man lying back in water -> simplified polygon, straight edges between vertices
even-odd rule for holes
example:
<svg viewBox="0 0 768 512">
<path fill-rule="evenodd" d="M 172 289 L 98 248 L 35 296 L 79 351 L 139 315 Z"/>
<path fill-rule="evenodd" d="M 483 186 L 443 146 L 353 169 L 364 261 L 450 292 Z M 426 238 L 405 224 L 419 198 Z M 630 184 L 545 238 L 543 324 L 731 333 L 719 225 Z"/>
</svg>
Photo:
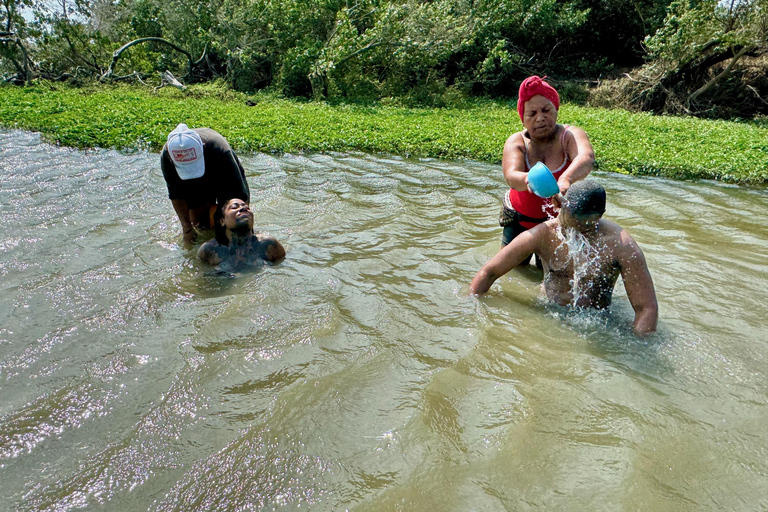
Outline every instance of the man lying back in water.
<svg viewBox="0 0 768 512">
<path fill-rule="evenodd" d="M 211 265 L 233 269 L 243 264 L 249 265 L 257 263 L 261 260 L 273 262 L 283 258 L 286 254 L 283 246 L 272 236 L 254 233 L 254 216 L 246 201 L 237 198 L 229 200 L 219 207 L 214 215 L 214 226 L 215 238 L 203 244 L 198 251 L 198 256 L 202 261 Z"/>
<path fill-rule="evenodd" d="M 635 312 L 634 329 L 637 334 L 646 334 L 656 330 L 658 318 L 658 307 L 653 283 L 642 251 L 629 233 L 615 223 L 602 218 L 606 202 L 605 189 L 594 181 L 582 181 L 572 184 L 564 197 L 562 209 L 558 217 L 541 224 L 517 236 L 477 273 L 469 287 L 472 294 L 486 293 L 494 281 L 528 259 L 534 252 L 542 258 L 544 272 L 544 289 L 548 298 L 557 304 L 581 307 L 606 308 L 610 305 L 613 289 L 620 274 L 630 302 Z"/>
</svg>

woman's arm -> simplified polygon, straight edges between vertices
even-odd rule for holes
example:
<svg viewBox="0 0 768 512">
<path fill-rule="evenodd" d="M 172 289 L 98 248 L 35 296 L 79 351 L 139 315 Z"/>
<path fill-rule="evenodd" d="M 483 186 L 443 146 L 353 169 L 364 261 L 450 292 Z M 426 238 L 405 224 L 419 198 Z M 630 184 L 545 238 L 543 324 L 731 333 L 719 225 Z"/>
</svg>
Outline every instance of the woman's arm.
<svg viewBox="0 0 768 512">
<path fill-rule="evenodd" d="M 572 183 L 583 179 L 587 177 L 593 168 L 595 157 L 593 148 L 586 133 L 582 129 L 575 127 L 569 127 L 565 140 L 566 152 L 571 161 L 570 166 L 562 174 L 558 180 L 561 194 L 565 194 Z"/>
<path fill-rule="evenodd" d="M 502 164 L 502 170 L 506 181 L 511 188 L 520 191 L 524 191 L 528 190 L 527 179 L 527 172 L 525 172 L 525 145 L 521 131 L 509 137 L 505 143 L 503 151 Z"/>
</svg>

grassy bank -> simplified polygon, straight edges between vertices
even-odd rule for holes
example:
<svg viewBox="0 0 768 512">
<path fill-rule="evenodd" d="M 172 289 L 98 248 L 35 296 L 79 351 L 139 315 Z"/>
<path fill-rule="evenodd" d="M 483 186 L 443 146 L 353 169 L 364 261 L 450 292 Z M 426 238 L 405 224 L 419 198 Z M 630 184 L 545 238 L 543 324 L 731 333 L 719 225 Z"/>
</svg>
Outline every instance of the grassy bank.
<svg viewBox="0 0 768 512">
<path fill-rule="evenodd" d="M 247 106 L 245 96 L 200 86 L 184 92 L 169 88 L 155 92 L 131 87 L 72 89 L 44 84 L 25 88 L 6 86 L 0 87 L 0 125 L 42 132 L 50 142 L 73 147 L 142 148 L 158 150 L 178 122 L 186 122 L 190 127 L 207 126 L 221 132 L 239 152 L 310 152 L 359 150 L 364 152 L 499 162 L 503 144 L 508 135 L 522 128 L 513 103 L 479 102 L 462 108 L 416 109 L 379 105 L 374 107 L 340 106 L 255 97 Z M 650 174 L 685 179 L 713 179 L 743 183 L 768 183 L 768 127 L 763 123 L 742 123 L 653 116 L 622 111 L 580 107 L 562 104 L 558 121 L 583 127 L 592 139 L 600 170 L 637 174 Z"/>
</svg>

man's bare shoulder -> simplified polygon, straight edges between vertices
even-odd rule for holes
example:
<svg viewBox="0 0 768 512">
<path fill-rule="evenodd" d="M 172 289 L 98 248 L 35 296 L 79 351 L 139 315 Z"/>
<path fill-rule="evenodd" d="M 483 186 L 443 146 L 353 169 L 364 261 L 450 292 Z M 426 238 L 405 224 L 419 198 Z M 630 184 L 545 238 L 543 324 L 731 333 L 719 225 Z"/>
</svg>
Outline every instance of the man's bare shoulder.
<svg viewBox="0 0 768 512">
<path fill-rule="evenodd" d="M 604 218 L 601 218 L 599 222 L 599 227 L 601 232 L 606 235 L 613 236 L 618 236 L 624 229 L 619 225 L 615 222 Z"/>
<path fill-rule="evenodd" d="M 519 235 L 520 238 L 524 235 L 532 237 L 532 249 L 541 256 L 550 255 L 557 247 L 561 243 L 562 238 L 559 234 L 560 227 L 557 218 L 541 223 Z"/>
<path fill-rule="evenodd" d="M 274 237 L 270 235 L 260 234 L 255 235 L 254 247 L 260 257 L 268 261 L 276 261 L 283 258 L 286 255 L 285 250 L 278 240 Z"/>
<path fill-rule="evenodd" d="M 606 219 L 601 220 L 603 221 L 608 229 L 610 234 L 618 239 L 621 243 L 625 243 L 634 242 L 634 239 L 627 229 L 626 229 L 614 222 Z"/>
<path fill-rule="evenodd" d="M 601 219 L 601 229 L 603 233 L 604 240 L 608 246 L 614 248 L 619 259 L 623 259 L 630 258 L 640 252 L 639 246 L 629 231 L 612 221 L 605 219 Z"/>
<path fill-rule="evenodd" d="M 222 260 L 221 252 L 223 247 L 215 238 L 202 244 L 198 251 L 197 255 L 200 260 L 211 265 L 218 265 Z"/>
<path fill-rule="evenodd" d="M 557 218 L 552 218 L 530 229 L 529 231 L 533 231 L 536 230 L 536 236 L 541 237 L 545 236 L 548 238 L 555 238 L 559 239 L 562 238 L 558 236 L 558 231 L 562 229 Z"/>
</svg>

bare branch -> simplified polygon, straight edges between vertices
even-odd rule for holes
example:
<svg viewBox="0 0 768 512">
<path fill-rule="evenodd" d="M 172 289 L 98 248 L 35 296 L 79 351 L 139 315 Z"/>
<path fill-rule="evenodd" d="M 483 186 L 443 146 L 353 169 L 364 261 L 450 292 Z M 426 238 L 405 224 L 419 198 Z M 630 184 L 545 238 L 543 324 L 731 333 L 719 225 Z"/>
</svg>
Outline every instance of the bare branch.
<svg viewBox="0 0 768 512">
<path fill-rule="evenodd" d="M 202 54 L 200 58 L 191 65 L 194 67 L 196 67 L 203 63 L 203 62 L 207 57 L 207 53 L 208 43 L 206 43 Z M 190 70 L 190 75 L 191 73 L 191 68 Z"/>
<path fill-rule="evenodd" d="M 185 86 L 178 81 L 170 71 L 166 70 L 161 75 L 161 82 L 160 86 L 154 89 L 157 90 L 168 85 L 175 87 L 181 90 L 186 90 L 186 86 Z"/>
<path fill-rule="evenodd" d="M 156 37 L 146 37 L 144 38 L 136 39 L 122 46 L 113 53 L 113 59 L 107 71 L 100 77 L 100 81 L 105 81 L 111 78 L 114 71 L 114 67 L 119 59 L 122 53 L 129 48 L 140 43 L 151 42 L 161 43 L 167 45 L 186 56 L 188 61 L 189 66 L 187 75 L 185 77 L 191 77 L 194 64 L 191 54 L 187 51 L 173 43 L 164 39 Z"/>
<path fill-rule="evenodd" d="M 690 106 L 693 101 L 713 87 L 718 82 L 729 75 L 732 69 L 739 59 L 751 49 L 751 48 L 744 46 L 739 52 L 734 55 L 732 59 L 724 70 L 705 84 L 705 85 L 692 93 L 686 100 L 686 105 Z"/>
<path fill-rule="evenodd" d="M 766 105 L 768 105 L 768 101 L 762 98 L 759 92 L 755 87 L 750 85 L 746 85 L 747 89 L 749 89 L 756 97 L 759 101 Z"/>
</svg>

